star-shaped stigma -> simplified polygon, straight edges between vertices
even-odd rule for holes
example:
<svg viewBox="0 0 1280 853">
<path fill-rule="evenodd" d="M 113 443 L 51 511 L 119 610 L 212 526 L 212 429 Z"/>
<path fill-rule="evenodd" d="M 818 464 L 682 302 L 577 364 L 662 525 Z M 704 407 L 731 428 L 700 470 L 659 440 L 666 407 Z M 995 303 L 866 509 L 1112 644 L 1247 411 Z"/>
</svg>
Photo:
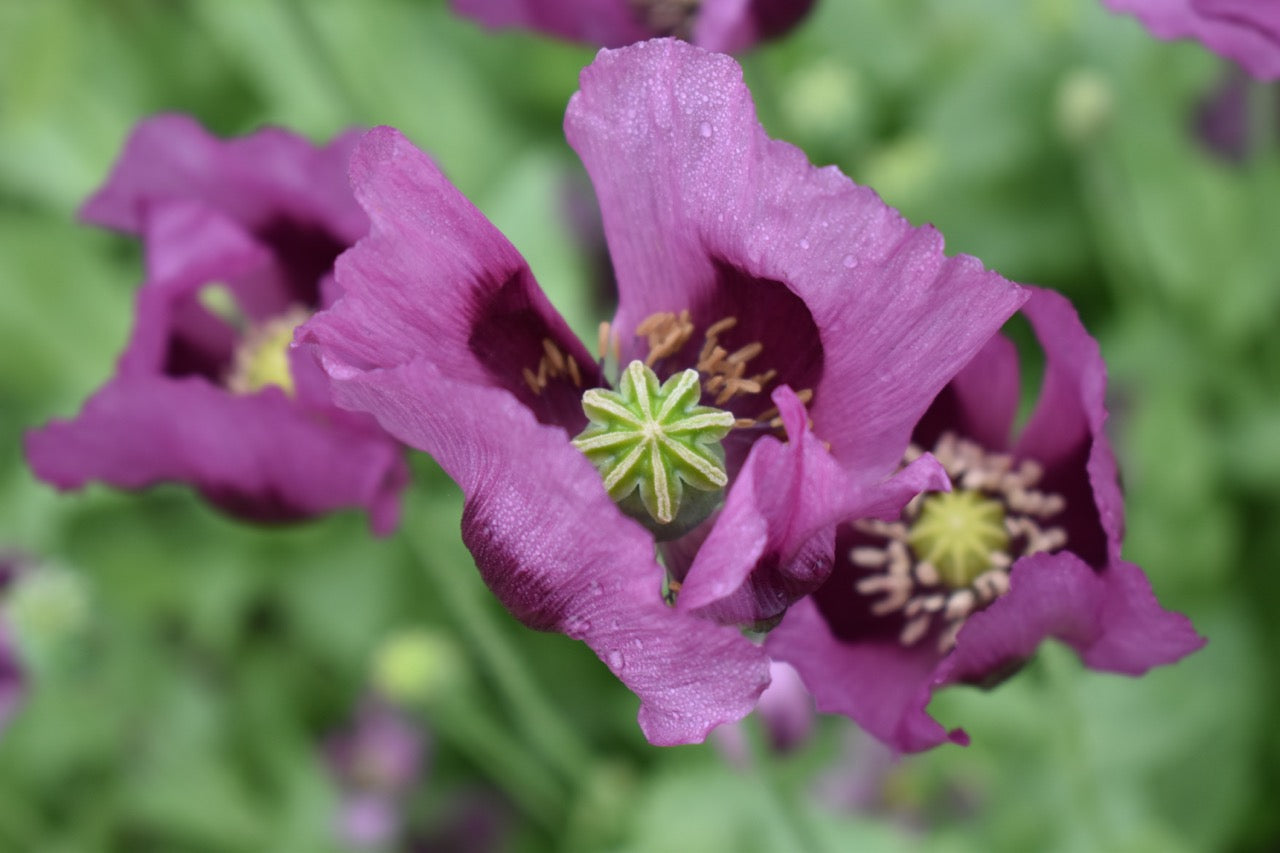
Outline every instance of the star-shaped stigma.
<svg viewBox="0 0 1280 853">
<path fill-rule="evenodd" d="M 625 513 L 642 522 L 660 538 L 671 538 L 691 529 L 713 512 L 728 481 L 721 442 L 736 420 L 731 412 L 699 404 L 702 390 L 698 371 L 690 369 L 674 375 L 661 384 L 653 370 L 637 359 L 622 372 L 619 390 L 591 389 L 583 395 L 583 408 L 591 423 L 572 443 L 598 468 L 608 493 Z"/>
</svg>

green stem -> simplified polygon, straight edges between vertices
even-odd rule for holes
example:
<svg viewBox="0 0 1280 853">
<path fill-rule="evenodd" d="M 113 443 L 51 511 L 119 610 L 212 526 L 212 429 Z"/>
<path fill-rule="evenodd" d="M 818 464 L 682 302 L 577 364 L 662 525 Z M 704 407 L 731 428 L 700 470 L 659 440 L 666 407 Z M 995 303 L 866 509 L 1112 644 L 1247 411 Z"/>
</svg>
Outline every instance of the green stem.
<svg viewBox="0 0 1280 853">
<path fill-rule="evenodd" d="M 566 725 L 556 708 L 546 699 L 496 620 L 494 614 L 476 594 L 478 585 L 473 577 L 461 570 L 463 559 L 451 559 L 450 549 L 440 547 L 440 541 L 431 546 L 421 540 L 422 533 L 415 533 L 407 537 L 417 559 L 433 582 L 455 623 L 479 658 L 511 712 L 515 726 L 529 744 L 574 787 L 586 779 L 592 756 L 571 728 Z"/>
<path fill-rule="evenodd" d="M 558 831 L 566 810 L 564 789 L 547 771 L 543 764 L 520 743 L 510 737 L 505 728 L 471 708 L 458 708 L 446 702 L 431 710 L 431 723 L 441 736 L 469 758 L 490 778 L 506 791 L 520 808 L 544 829 L 553 832 Z"/>
<path fill-rule="evenodd" d="M 806 821 L 793 793 L 780 777 L 777 757 L 769 742 L 765 725 L 759 714 L 752 714 L 739 724 L 743 729 L 751 752 L 752 762 L 770 807 L 774 811 L 778 825 L 784 829 L 787 835 L 786 849 L 806 853 L 825 853 L 825 848 Z"/>
<path fill-rule="evenodd" d="M 360 121 L 368 114 L 356 92 L 339 69 L 335 53 L 331 51 L 313 17 L 313 12 L 308 11 L 301 0 L 282 0 L 282 7 L 292 24 L 300 44 L 311 59 L 317 75 L 327 80 L 331 90 L 336 93 L 342 108 L 350 121 Z"/>
</svg>

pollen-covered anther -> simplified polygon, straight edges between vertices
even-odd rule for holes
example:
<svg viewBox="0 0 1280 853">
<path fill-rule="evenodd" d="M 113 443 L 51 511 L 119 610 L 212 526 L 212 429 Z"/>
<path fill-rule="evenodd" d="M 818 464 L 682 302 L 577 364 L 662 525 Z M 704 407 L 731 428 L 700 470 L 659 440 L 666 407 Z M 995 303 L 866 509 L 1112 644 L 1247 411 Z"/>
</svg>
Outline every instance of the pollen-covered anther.
<svg viewBox="0 0 1280 853">
<path fill-rule="evenodd" d="M 861 545 L 850 550 L 849 559 L 855 565 L 876 573 L 859 578 L 854 587 L 860 595 L 882 596 L 869 607 L 875 615 L 898 614 L 903 620 L 898 641 L 912 646 L 937 629 L 937 648 L 944 653 L 952 648 L 966 617 L 1004 595 L 1009 589 L 1009 569 L 1019 557 L 1058 550 L 1067 544 L 1065 529 L 1044 523 L 1067 508 L 1064 497 L 1036 490 L 1044 469 L 1032 460 L 1017 461 L 1009 454 L 988 453 L 977 444 L 946 433 L 940 437 L 932 452 L 951 477 L 952 492 L 916 495 L 905 507 L 900 520 L 892 522 L 870 519 L 854 521 L 854 528 L 868 538 L 883 540 L 883 546 Z M 904 465 L 922 456 L 921 449 L 911 444 L 904 455 Z"/>
<path fill-rule="evenodd" d="M 637 325 L 634 335 L 647 338 L 648 352 L 644 362 L 646 366 L 652 367 L 658 360 L 674 355 L 680 351 L 692 336 L 695 327 L 686 308 L 677 314 L 673 312 L 660 312 L 648 316 Z"/>
<path fill-rule="evenodd" d="M 697 371 L 685 370 L 660 384 L 653 370 L 637 359 L 623 371 L 618 391 L 591 388 L 583 396 L 583 408 L 591 424 L 572 442 L 595 465 L 611 498 L 629 515 L 646 525 L 660 539 L 677 537 L 703 521 L 716 509 L 728 480 L 721 441 L 735 423 L 733 413 L 699 404 L 701 393 Z"/>
<path fill-rule="evenodd" d="M 759 341 L 751 342 L 730 352 L 720 342 L 719 336 L 738 325 L 736 317 L 729 316 L 711 324 L 704 333 L 704 341 L 695 365 L 698 371 L 704 376 L 703 387 L 706 393 L 712 396 L 715 406 L 724 406 L 739 396 L 760 394 L 776 375 L 776 371 L 770 370 L 751 375 L 747 374 L 747 364 L 763 352 L 765 346 Z M 740 424 L 742 428 L 758 426 L 769 421 L 758 417 L 751 423 Z"/>
<path fill-rule="evenodd" d="M 545 337 L 541 343 L 543 352 L 538 364 L 536 372 L 527 367 L 522 368 L 522 376 L 526 384 L 534 394 L 542 394 L 550 380 L 566 376 L 577 388 L 582 387 L 582 375 L 578 364 L 572 355 L 563 353 L 551 339 Z"/>
</svg>

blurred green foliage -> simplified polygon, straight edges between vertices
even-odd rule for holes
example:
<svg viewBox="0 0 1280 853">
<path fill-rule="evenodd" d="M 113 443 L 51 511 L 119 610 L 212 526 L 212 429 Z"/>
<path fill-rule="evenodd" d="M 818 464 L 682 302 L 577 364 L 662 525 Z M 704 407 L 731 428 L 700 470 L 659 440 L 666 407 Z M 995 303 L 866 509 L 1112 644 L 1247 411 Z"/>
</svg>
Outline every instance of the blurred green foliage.
<svg viewBox="0 0 1280 853">
<path fill-rule="evenodd" d="M 70 413 L 107 376 L 127 334 L 140 254 L 131 241 L 73 225 L 75 207 L 102 179 L 132 124 L 156 110 L 187 111 L 223 135 L 281 123 L 321 140 L 350 124 L 395 124 L 425 149 L 520 248 L 575 328 L 586 335 L 603 312 L 591 290 L 595 268 L 565 216 L 567 195 L 583 176 L 559 129 L 564 106 L 592 52 L 524 34 L 488 34 L 450 15 L 441 0 L 173 0 L 48 0 L 0 3 L 0 546 L 20 548 L 61 567 L 43 619 L 27 705 L 0 739 L 0 850 L 330 850 L 336 793 L 319 751 L 325 735 L 349 721 L 382 643 L 404 631 L 427 627 L 451 654 L 448 682 L 417 709 L 437 736 L 431 769 L 410 806 L 415 823 L 444 823 L 459 791 L 501 791 L 510 850 L 771 851 L 795 849 L 1141 851 L 1270 850 L 1280 837 L 1280 747 L 1267 714 L 1280 700 L 1274 657 L 1280 646 L 1280 335 L 1280 148 L 1277 128 L 1263 127 L 1243 163 L 1219 161 L 1191 134 L 1191 112 L 1229 70 L 1194 44 L 1162 44 L 1092 0 L 825 0 L 796 34 L 743 60 L 766 128 L 877 190 L 915 222 L 936 223 L 949 243 L 1014 279 L 1057 287 L 1075 300 L 1111 363 L 1113 428 L 1128 489 L 1128 558 L 1144 565 L 1164 603 L 1189 613 L 1211 644 L 1197 656 L 1136 681 L 1086 672 L 1062 648 L 1047 648 L 1025 673 L 991 693 L 953 689 L 934 703 L 943 722 L 970 730 L 971 748 L 946 747 L 877 772 L 874 748 L 850 749 L 850 725 L 832 718 L 800 753 L 741 769 L 709 746 L 660 750 L 646 746 L 634 723 L 635 701 L 580 644 L 517 626 L 484 591 L 457 536 L 460 497 L 429 460 L 419 459 L 401 533 L 378 542 L 353 514 L 286 529 L 249 529 L 218 516 L 178 486 L 130 496 L 96 488 L 64 497 L 33 481 L 20 456 L 22 430 Z M 875 772 L 876 803 L 841 809 L 819 793 L 825 778 Z"/>
</svg>

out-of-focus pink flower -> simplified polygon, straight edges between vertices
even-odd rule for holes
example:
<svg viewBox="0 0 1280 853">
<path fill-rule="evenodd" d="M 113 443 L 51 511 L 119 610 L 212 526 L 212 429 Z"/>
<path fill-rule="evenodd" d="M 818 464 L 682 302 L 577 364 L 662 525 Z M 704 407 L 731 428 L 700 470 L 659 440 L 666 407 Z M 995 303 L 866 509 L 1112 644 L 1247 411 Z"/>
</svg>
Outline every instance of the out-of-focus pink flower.
<svg viewBox="0 0 1280 853">
<path fill-rule="evenodd" d="M 1280 4 L 1272 0 L 1103 0 L 1114 11 L 1131 13 L 1144 23 L 1154 35 L 1163 39 L 1194 38 L 1211 50 L 1237 62 L 1258 79 L 1271 80 L 1280 78 Z"/>
<path fill-rule="evenodd" d="M 220 141 L 184 115 L 149 118 L 135 129 L 108 182 L 83 207 L 85 220 L 141 236 L 146 250 L 147 277 L 138 295 L 134 333 L 111 379 L 88 400 L 77 418 L 52 423 L 27 435 L 27 457 L 36 475 L 62 489 L 79 488 L 93 480 L 132 490 L 164 481 L 188 482 L 215 505 L 241 518 L 268 522 L 301 519 L 352 506 L 366 508 L 377 533 L 394 529 L 407 473 L 398 444 L 367 418 L 338 409 L 330 401 L 327 377 L 310 360 L 289 349 L 294 326 L 337 298 L 331 272 L 334 258 L 367 230 L 367 220 L 346 185 L 347 160 L 357 135 L 349 132 L 322 149 L 284 130 L 267 129 L 241 139 Z"/>
</svg>

